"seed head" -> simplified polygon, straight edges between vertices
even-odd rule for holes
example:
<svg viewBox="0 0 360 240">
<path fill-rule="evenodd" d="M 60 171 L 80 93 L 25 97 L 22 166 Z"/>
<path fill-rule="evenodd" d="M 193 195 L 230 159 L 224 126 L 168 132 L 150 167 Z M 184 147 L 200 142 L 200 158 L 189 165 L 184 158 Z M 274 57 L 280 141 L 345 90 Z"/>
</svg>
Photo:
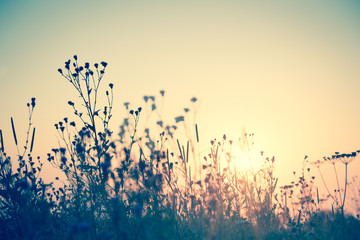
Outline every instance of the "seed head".
<svg viewBox="0 0 360 240">
<path fill-rule="evenodd" d="M 35 103 L 36 98 L 35 100 L 35 98 L 31 98 L 31 106 L 34 108 L 36 104 Z"/>
<path fill-rule="evenodd" d="M 101 64 L 105 69 L 107 65 L 107 62 L 102 61 Z"/>
</svg>

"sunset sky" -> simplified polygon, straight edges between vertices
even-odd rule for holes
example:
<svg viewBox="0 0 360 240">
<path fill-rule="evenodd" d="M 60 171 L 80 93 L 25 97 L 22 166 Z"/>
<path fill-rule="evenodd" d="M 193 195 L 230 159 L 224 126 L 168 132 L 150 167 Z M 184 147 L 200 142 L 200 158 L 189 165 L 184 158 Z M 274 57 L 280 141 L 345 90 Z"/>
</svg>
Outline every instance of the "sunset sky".
<svg viewBox="0 0 360 240">
<path fill-rule="evenodd" d="M 202 152 L 206 153 L 212 138 L 220 139 L 224 133 L 235 140 L 245 131 L 253 133 L 256 146 L 270 156 L 276 156 L 276 171 L 282 184 L 286 184 L 290 179 L 293 170 L 301 169 L 303 156 L 308 155 L 310 160 L 315 160 L 332 154 L 336 151 L 348 153 L 360 149 L 360 4 L 356 1 L 232 1 L 228 0 L 218 1 L 133 1 L 0 1 L 0 127 L 3 131 L 7 151 L 14 150 L 14 142 L 12 138 L 10 117 L 14 118 L 19 140 L 24 141 L 27 113 L 26 104 L 32 96 L 37 98 L 37 105 L 34 115 L 34 123 L 37 129 L 35 152 L 45 160 L 50 149 L 58 146 L 54 124 L 65 117 L 73 117 L 67 100 L 76 100 L 75 90 L 58 74 L 57 69 L 64 66 L 64 62 L 77 53 L 80 63 L 105 61 L 109 63 L 104 81 L 115 85 L 114 117 L 111 127 L 116 133 L 123 117 L 123 102 L 131 102 L 133 107 L 143 106 L 143 95 L 159 95 L 160 90 L 166 90 L 163 115 L 170 120 L 183 113 L 183 108 L 191 106 L 190 99 L 195 96 L 200 101 L 197 117 L 202 145 Z M 353 163 L 351 171 L 358 172 L 360 164 Z"/>
</svg>

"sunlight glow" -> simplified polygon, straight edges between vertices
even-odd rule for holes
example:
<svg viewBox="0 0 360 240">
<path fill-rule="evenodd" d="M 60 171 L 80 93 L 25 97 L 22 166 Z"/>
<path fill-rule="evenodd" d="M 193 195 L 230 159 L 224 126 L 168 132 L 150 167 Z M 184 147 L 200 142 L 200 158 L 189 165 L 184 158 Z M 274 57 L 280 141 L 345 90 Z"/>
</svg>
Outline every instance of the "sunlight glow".
<svg viewBox="0 0 360 240">
<path fill-rule="evenodd" d="M 244 171 L 248 171 L 255 172 L 261 169 L 262 165 L 263 165 L 264 159 L 262 155 L 263 152 L 258 151 L 255 147 L 254 145 L 253 138 L 253 134 L 249 135 L 245 134 L 244 139 L 240 138 L 238 141 L 233 143 L 231 147 L 231 153 L 230 151 L 231 159 L 231 163 L 237 170 Z"/>
</svg>

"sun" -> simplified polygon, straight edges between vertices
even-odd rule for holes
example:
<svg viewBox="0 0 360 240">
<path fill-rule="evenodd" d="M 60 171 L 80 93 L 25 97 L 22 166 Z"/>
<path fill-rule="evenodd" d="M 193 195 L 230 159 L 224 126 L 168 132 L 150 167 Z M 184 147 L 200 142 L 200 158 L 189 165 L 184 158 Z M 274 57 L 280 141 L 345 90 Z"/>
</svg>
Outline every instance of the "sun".
<svg viewBox="0 0 360 240">
<path fill-rule="evenodd" d="M 247 171 L 255 172 L 261 169 L 262 166 L 264 161 L 263 156 L 263 152 L 258 150 L 254 147 L 253 143 L 246 143 L 240 139 L 239 140 L 238 142 L 234 142 L 231 147 L 230 152 L 231 159 L 230 164 L 231 165 L 236 168 L 237 171 L 244 171 L 249 172 Z"/>
</svg>

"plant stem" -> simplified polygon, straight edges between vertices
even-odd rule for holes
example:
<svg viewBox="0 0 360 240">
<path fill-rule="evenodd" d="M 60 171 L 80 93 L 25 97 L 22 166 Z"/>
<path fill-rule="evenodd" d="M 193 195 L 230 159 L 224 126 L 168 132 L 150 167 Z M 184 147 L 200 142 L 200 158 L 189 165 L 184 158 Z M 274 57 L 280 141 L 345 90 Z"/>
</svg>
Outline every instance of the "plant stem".
<svg viewBox="0 0 360 240">
<path fill-rule="evenodd" d="M 320 174 L 322 180 L 327 191 L 329 195 L 337 205 L 338 207 L 339 205 L 339 204 L 336 198 L 334 198 L 334 197 L 330 192 L 327 186 L 321 171 L 319 167 L 318 166 L 318 170 Z"/>
<path fill-rule="evenodd" d="M 346 198 L 347 186 L 347 169 L 348 163 L 346 163 L 345 166 L 345 184 L 344 195 L 342 205 L 342 211 L 344 208 Z"/>
<path fill-rule="evenodd" d="M 334 169 L 337 182 L 338 189 L 340 198 L 340 202 L 342 202 L 342 198 L 341 195 L 339 182 L 337 173 L 336 168 L 334 163 L 333 166 Z"/>
</svg>

